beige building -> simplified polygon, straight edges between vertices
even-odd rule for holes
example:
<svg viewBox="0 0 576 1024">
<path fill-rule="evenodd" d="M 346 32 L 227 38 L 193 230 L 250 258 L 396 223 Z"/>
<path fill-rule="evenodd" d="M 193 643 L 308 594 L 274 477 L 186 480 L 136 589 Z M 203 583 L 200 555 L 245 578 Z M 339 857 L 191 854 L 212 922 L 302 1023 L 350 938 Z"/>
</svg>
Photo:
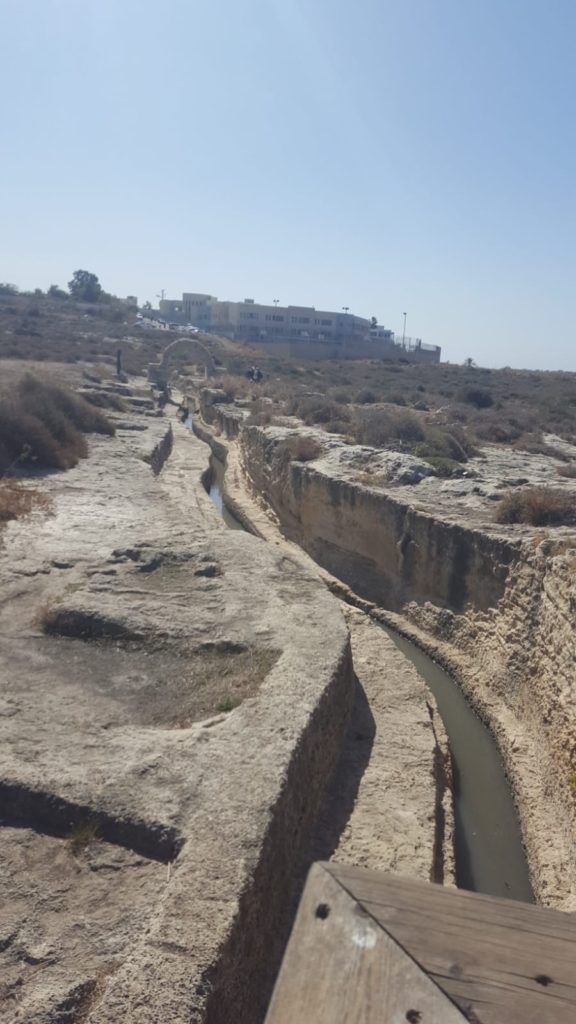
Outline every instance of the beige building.
<svg viewBox="0 0 576 1024">
<path fill-rule="evenodd" d="M 318 310 L 313 307 L 258 303 L 248 298 L 241 302 L 220 301 L 212 295 L 201 293 L 183 293 L 182 300 L 163 300 L 160 304 L 160 312 L 166 319 L 181 323 L 190 323 L 201 330 L 237 340 L 256 344 L 284 356 L 306 358 L 401 358 L 404 354 L 409 360 L 440 362 L 440 347 L 419 344 L 410 347 L 398 342 L 391 330 L 373 324 L 372 320 L 357 316 L 344 309 L 338 312 Z"/>
</svg>

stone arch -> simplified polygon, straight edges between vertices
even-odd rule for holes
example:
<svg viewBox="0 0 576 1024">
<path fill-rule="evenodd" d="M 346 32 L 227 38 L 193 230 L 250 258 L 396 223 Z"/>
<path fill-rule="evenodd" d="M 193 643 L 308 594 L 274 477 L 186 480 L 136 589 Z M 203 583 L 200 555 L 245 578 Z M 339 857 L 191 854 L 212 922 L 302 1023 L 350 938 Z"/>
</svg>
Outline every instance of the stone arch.
<svg viewBox="0 0 576 1024">
<path fill-rule="evenodd" d="M 163 351 L 158 362 L 149 364 L 148 371 L 148 380 L 157 386 L 164 387 L 168 384 L 171 359 L 173 355 L 180 351 L 188 350 L 197 365 L 205 367 L 208 375 L 214 375 L 216 371 L 214 361 L 208 349 L 196 339 L 187 337 L 180 337 L 168 344 Z"/>
</svg>

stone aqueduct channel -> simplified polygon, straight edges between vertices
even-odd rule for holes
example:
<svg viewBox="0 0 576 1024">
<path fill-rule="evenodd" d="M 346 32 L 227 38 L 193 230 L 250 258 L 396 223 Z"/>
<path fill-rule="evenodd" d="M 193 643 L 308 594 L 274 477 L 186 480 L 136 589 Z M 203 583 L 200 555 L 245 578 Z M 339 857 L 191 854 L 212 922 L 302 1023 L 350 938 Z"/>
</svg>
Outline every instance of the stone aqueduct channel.
<svg viewBox="0 0 576 1024">
<path fill-rule="evenodd" d="M 246 524 L 271 542 L 286 543 L 307 568 L 313 565 L 331 591 L 417 644 L 449 672 L 496 739 L 517 806 L 534 895 L 539 902 L 565 910 L 576 909 L 575 781 L 576 753 L 576 637 L 573 624 L 576 607 L 576 540 L 573 529 L 564 526 L 548 532 L 524 525 L 500 526 L 494 522 L 494 502 L 508 486 L 528 477 L 538 483 L 558 486 L 558 463 L 554 458 L 488 447 L 470 462 L 472 480 L 444 481 L 429 477 L 415 486 L 411 457 L 348 445 L 341 438 L 304 427 L 287 418 L 283 426 L 245 425 L 246 410 L 227 404 L 223 392 L 204 388 L 199 395 L 196 426 L 227 466 L 225 484 L 227 503 Z M 305 433 L 320 447 L 320 455 L 307 463 L 286 457 L 286 440 Z M 551 436 L 550 441 L 576 458 L 576 447 Z M 576 498 L 574 481 L 563 484 Z"/>
<path fill-rule="evenodd" d="M 262 1021 L 306 872 L 313 859 L 332 856 L 441 882 L 453 879 L 448 756 L 442 725 L 418 675 L 363 612 L 351 609 L 346 614 L 313 568 L 304 566 L 287 543 L 269 544 L 244 532 L 229 532 L 203 487 L 211 450 L 172 416 L 156 417 L 143 386 L 134 395 L 134 413 L 118 415 L 116 436 L 91 439 L 89 458 L 65 474 L 54 474 L 37 482 L 53 503 L 51 513 L 7 525 L 0 550 L 0 787 L 1 807 L 0 1021 L 79 1024 Z"/>
<path fill-rule="evenodd" d="M 74 469 L 39 482 L 52 501 L 52 513 L 7 526 L 0 551 L 0 733 L 1 857 L 0 1022 L 131 1024 L 262 1021 L 307 869 L 313 859 L 331 858 L 451 885 L 454 880 L 452 776 L 447 738 L 433 696 L 410 661 L 380 627 L 382 618 L 411 634 L 449 665 L 495 731 L 515 788 L 537 897 L 568 908 L 574 890 L 566 814 L 563 834 L 557 823 L 563 792 L 547 775 L 557 750 L 538 733 L 541 707 L 530 721 L 520 685 L 511 708 L 492 637 L 515 617 L 518 644 L 530 604 L 526 594 L 537 567 L 503 555 L 502 542 L 449 540 L 465 568 L 465 586 L 450 606 L 450 576 L 419 564 L 425 541 L 417 514 L 401 515 L 380 499 L 388 530 L 404 530 L 367 576 L 370 593 L 358 585 L 351 523 L 363 524 L 376 499 L 317 466 L 285 465 L 280 473 L 273 454 L 280 437 L 252 427 L 227 446 L 215 433 L 237 433 L 237 413 L 206 402 L 202 441 L 173 416 L 157 416 L 134 384 L 134 412 L 117 417 L 116 436 L 91 440 L 90 457 Z M 227 499 L 252 532 L 228 530 L 205 490 L 211 447 L 227 458 Z M 561 570 L 547 564 L 545 589 L 550 605 L 532 638 L 543 665 L 543 650 L 562 672 L 561 654 L 545 631 L 558 604 L 569 597 Z M 491 558 L 493 582 L 475 598 L 473 573 Z M 442 525 L 436 520 L 427 527 L 428 552 L 440 547 Z M 393 550 L 407 570 L 394 582 Z M 540 813 L 551 837 L 547 847 L 537 826 Z M 438 588 L 417 601 L 424 578 Z M 474 637 L 489 654 L 478 660 Z M 548 818 L 540 801 L 548 784 Z M 541 764 L 534 762 L 535 741 L 540 740 Z M 553 725 L 561 714 L 550 699 Z"/>
</svg>

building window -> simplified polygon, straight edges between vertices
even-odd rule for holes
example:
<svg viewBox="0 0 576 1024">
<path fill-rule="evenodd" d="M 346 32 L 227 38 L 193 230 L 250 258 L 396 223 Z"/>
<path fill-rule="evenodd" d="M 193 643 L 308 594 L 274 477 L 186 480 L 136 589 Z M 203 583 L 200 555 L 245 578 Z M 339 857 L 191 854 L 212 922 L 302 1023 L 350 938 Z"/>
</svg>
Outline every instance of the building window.
<svg viewBox="0 0 576 1024">
<path fill-rule="evenodd" d="M 332 320 L 328 319 L 322 319 L 320 322 L 322 326 L 331 326 L 332 324 Z M 316 321 L 317 324 L 320 321 Z"/>
</svg>

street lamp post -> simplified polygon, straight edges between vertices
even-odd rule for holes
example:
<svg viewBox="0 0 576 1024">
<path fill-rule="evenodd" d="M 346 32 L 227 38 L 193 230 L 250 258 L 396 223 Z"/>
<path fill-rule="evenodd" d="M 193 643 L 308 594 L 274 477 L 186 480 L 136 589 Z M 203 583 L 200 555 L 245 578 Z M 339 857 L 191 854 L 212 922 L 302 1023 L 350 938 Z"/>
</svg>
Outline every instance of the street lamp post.
<svg viewBox="0 0 576 1024">
<path fill-rule="evenodd" d="M 405 311 L 403 314 L 404 319 L 403 328 L 403 334 L 402 343 L 403 347 L 405 347 L 406 327 L 406 320 L 407 314 Z"/>
<path fill-rule="evenodd" d="M 279 303 L 279 299 L 273 299 L 273 304 L 277 307 Z"/>
</svg>

